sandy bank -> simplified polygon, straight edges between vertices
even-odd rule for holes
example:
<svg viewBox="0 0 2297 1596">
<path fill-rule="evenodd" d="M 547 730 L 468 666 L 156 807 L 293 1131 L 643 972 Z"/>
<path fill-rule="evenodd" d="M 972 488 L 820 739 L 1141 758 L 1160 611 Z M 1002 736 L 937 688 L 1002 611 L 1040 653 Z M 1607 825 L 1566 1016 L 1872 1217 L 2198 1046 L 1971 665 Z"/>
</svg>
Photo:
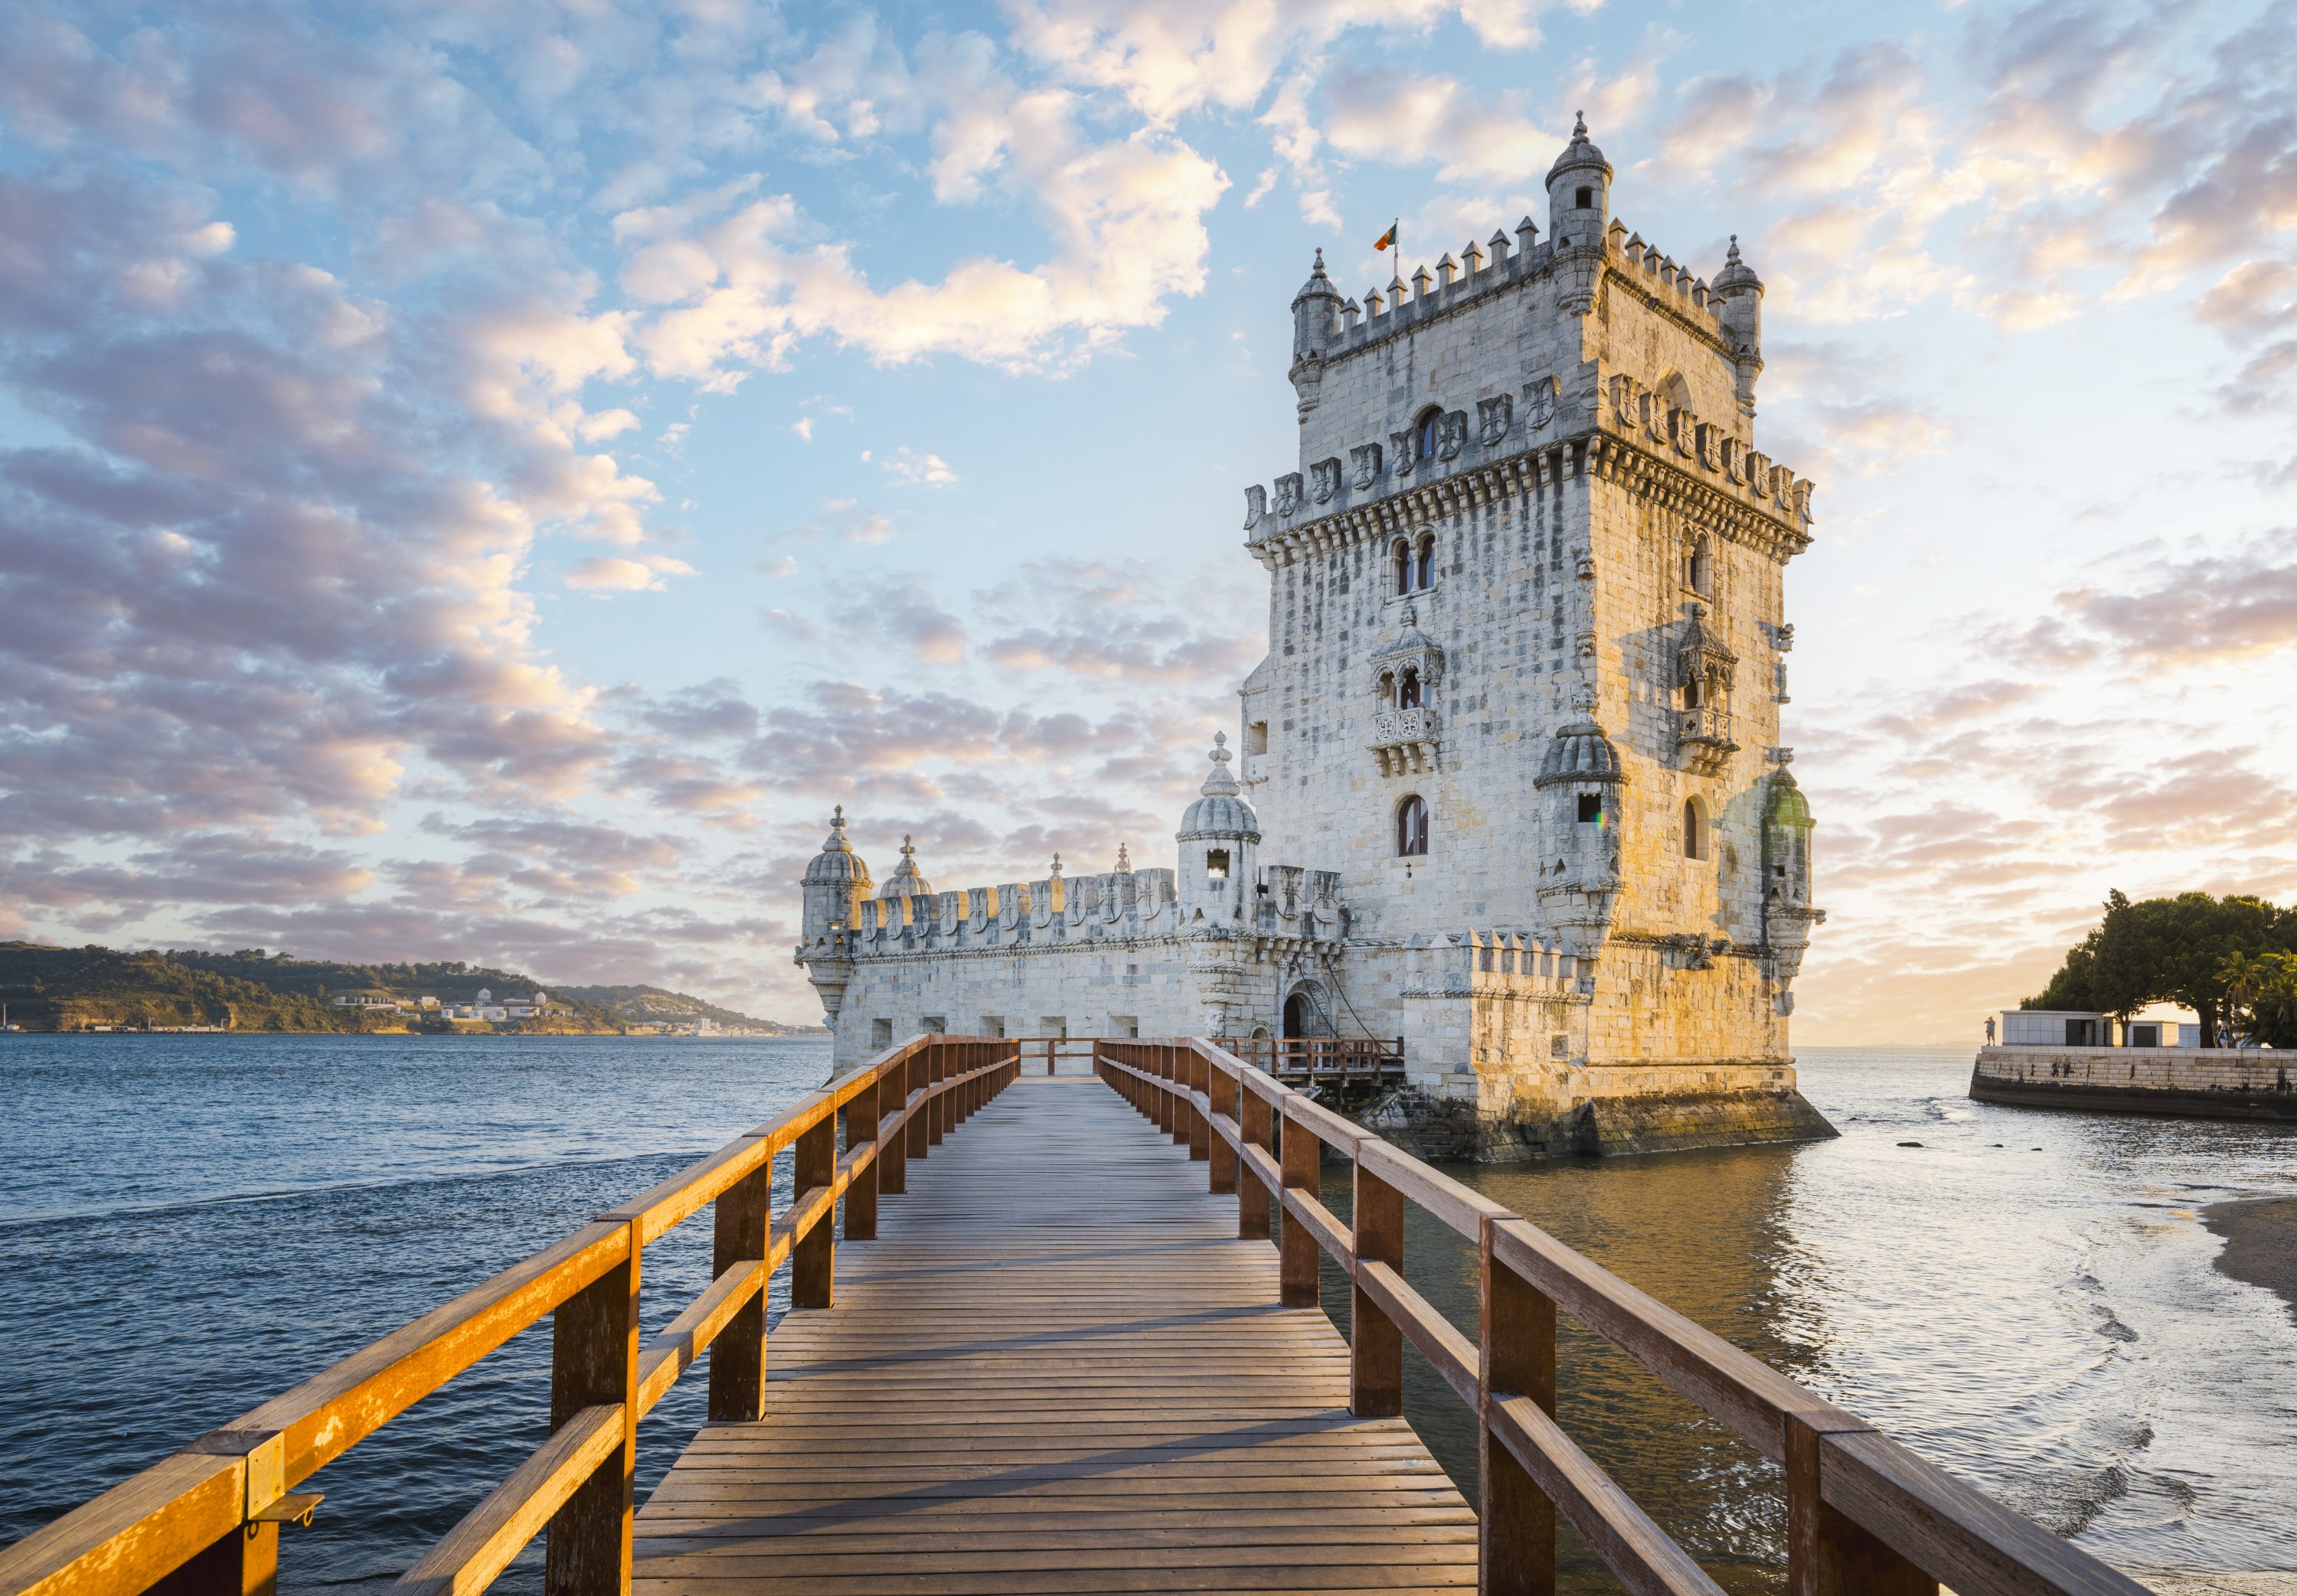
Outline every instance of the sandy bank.
<svg viewBox="0 0 2297 1596">
<path fill-rule="evenodd" d="M 2297 1311 L 2297 1197 L 2235 1200 L 2210 1205 L 2202 1212 L 2208 1229 L 2227 1239 L 2227 1243 L 2215 1265 L 2228 1276 L 2273 1290 Z"/>
</svg>

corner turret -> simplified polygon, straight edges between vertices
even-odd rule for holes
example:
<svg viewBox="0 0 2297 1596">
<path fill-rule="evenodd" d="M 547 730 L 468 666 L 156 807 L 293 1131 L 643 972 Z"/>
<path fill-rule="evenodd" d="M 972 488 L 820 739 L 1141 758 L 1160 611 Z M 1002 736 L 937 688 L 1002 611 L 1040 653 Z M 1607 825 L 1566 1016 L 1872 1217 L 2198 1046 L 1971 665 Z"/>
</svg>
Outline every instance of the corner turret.
<svg viewBox="0 0 2297 1596">
<path fill-rule="evenodd" d="M 1624 810 L 1619 794 L 1626 776 L 1616 747 L 1592 715 L 1593 692 L 1583 687 L 1575 699 L 1582 717 L 1560 728 L 1547 748 L 1534 786 L 1540 794 L 1537 893 L 1545 924 L 1560 934 L 1568 950 L 1582 961 L 1594 960 L 1609 935 L 1618 891 L 1623 883 L 1620 826 Z M 1592 980 L 1588 961 L 1580 967 L 1584 980 Z"/>
<path fill-rule="evenodd" d="M 1338 333 L 1344 299 L 1330 280 L 1318 248 L 1310 276 L 1291 303 L 1294 323 L 1293 360 L 1288 374 L 1297 391 L 1299 415 L 1304 418 L 1316 407 L 1326 351 Z"/>
<path fill-rule="evenodd" d="M 1188 807 L 1175 838 L 1179 845 L 1178 894 L 1182 928 L 1190 934 L 1235 933 L 1248 928 L 1254 884 L 1258 880 L 1256 851 L 1262 835 L 1256 814 L 1227 768 L 1231 759 L 1224 733 L 1217 733 L 1209 756 L 1213 768 L 1200 788 L 1201 796 Z"/>
<path fill-rule="evenodd" d="M 1550 169 L 1546 182 L 1550 205 L 1550 240 L 1560 259 L 1570 259 L 1563 284 L 1562 308 L 1567 314 L 1584 316 L 1592 309 L 1610 220 L 1609 193 L 1614 170 L 1599 148 L 1591 143 L 1583 113 L 1577 115 L 1572 139 Z"/>
<path fill-rule="evenodd" d="M 1762 829 L 1764 942 L 1770 956 L 1773 977 L 1778 985 L 1777 1010 L 1782 1016 L 1793 1013 L 1792 986 L 1814 926 L 1824 921 L 1825 912 L 1811 905 L 1811 835 L 1815 826 L 1807 800 L 1789 770 L 1792 750 L 1780 747 L 1771 753 L 1778 768 L 1769 778 Z"/>
<path fill-rule="evenodd" d="M 853 851 L 844 834 L 845 823 L 841 804 L 834 812 L 830 834 L 802 877 L 802 936 L 794 960 L 805 968 L 823 1003 L 826 1021 L 833 1031 L 852 970 L 850 935 L 860 904 L 869 897 L 873 882 L 867 863 Z"/>
<path fill-rule="evenodd" d="M 1733 346 L 1737 369 L 1737 399 L 1742 414 L 1750 418 L 1755 415 L 1755 382 L 1764 366 L 1760 355 L 1761 319 L 1760 303 L 1765 290 L 1756 273 L 1743 262 L 1733 234 L 1725 266 L 1711 284 L 1710 302 Z"/>
</svg>

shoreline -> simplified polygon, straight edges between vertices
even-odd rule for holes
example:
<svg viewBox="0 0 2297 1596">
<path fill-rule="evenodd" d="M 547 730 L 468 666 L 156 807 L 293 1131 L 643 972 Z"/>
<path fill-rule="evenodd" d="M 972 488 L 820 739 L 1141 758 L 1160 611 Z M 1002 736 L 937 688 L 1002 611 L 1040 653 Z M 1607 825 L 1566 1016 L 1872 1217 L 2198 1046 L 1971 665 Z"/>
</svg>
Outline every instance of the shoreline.
<svg viewBox="0 0 2297 1596">
<path fill-rule="evenodd" d="M 2297 1195 L 2234 1199 L 2210 1205 L 2202 1210 L 2202 1222 L 2210 1230 L 2226 1241 L 2213 1265 L 2228 1277 L 2266 1288 L 2279 1296 L 2293 1315 L 2297 1317 Z"/>
</svg>

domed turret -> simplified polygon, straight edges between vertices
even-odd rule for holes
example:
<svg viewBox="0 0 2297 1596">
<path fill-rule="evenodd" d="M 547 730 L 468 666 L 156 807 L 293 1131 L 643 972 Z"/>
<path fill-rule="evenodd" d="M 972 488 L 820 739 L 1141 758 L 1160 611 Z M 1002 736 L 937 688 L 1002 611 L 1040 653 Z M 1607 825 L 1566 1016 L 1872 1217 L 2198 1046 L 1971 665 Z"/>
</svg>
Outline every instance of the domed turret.
<svg viewBox="0 0 2297 1596">
<path fill-rule="evenodd" d="M 804 941 L 808 948 L 821 945 L 835 926 L 841 929 L 852 926 L 858 903 L 869 896 L 873 886 L 869 868 L 847 841 L 842 805 L 835 810 L 830 834 L 807 868 L 802 879 Z"/>
<path fill-rule="evenodd" d="M 1185 810 L 1177 840 L 1185 843 L 1204 838 L 1247 838 L 1256 843 L 1261 835 L 1256 810 L 1241 795 L 1241 786 L 1226 768 L 1233 757 L 1226 748 L 1225 733 L 1215 733 L 1215 744 L 1209 755 L 1213 768 L 1200 788 L 1201 796 Z"/>
<path fill-rule="evenodd" d="M 1591 713 L 1594 693 L 1584 685 L 1574 697 L 1585 718 L 1562 726 L 1548 745 L 1534 786 L 1541 791 L 1538 895 L 1546 924 L 1561 934 L 1568 947 L 1582 960 L 1594 958 L 1610 933 L 1615 894 L 1622 881 L 1619 788 L 1626 777 L 1617 750 Z"/>
<path fill-rule="evenodd" d="M 1601 151 L 1590 141 L 1583 112 L 1577 116 L 1572 138 L 1552 165 L 1545 181 L 1551 206 L 1550 236 L 1554 248 L 1601 248 L 1609 220 L 1608 194 L 1614 170 Z"/>
<path fill-rule="evenodd" d="M 1710 305 L 1732 340 L 1737 367 L 1737 397 L 1743 415 L 1753 416 L 1755 381 L 1764 365 L 1760 357 L 1762 284 L 1753 270 L 1743 262 L 1733 234 L 1725 266 L 1711 283 Z"/>
<path fill-rule="evenodd" d="M 1179 844 L 1178 893 L 1183 923 L 1192 930 L 1232 929 L 1241 926 L 1249 912 L 1253 884 L 1257 880 L 1256 849 L 1262 835 L 1256 814 L 1227 767 L 1231 759 L 1223 733 L 1217 733 L 1209 756 L 1213 766 L 1200 790 L 1201 795 L 1185 810 L 1176 839 Z"/>
<path fill-rule="evenodd" d="M 905 834 L 901 851 L 903 858 L 877 894 L 882 899 L 894 899 L 933 896 L 934 889 L 917 867 L 912 837 Z"/>
<path fill-rule="evenodd" d="M 1815 926 L 1824 921 L 1825 912 L 1811 905 L 1811 836 L 1815 825 L 1807 800 L 1787 768 L 1792 750 L 1781 748 L 1772 754 L 1779 767 L 1769 779 L 1762 829 L 1764 942 L 1770 957 L 1772 978 L 1778 983 L 1776 1011 L 1783 1016 L 1793 1012 L 1792 984 Z"/>
<path fill-rule="evenodd" d="M 1299 414 L 1305 415 L 1317 403 L 1325 353 L 1339 330 L 1339 317 L 1345 300 L 1327 276 L 1319 248 L 1309 278 L 1290 304 L 1295 322 L 1294 358 L 1288 375 L 1297 391 Z"/>
</svg>

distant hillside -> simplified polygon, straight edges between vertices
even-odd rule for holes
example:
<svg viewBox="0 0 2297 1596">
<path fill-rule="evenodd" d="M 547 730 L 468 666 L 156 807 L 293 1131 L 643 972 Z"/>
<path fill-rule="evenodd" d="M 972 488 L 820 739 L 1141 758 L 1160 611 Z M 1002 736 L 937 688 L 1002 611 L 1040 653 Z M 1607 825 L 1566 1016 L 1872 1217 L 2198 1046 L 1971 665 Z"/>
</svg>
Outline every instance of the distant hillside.
<svg viewBox="0 0 2297 1596">
<path fill-rule="evenodd" d="M 826 1026 L 794 1026 L 747 1016 L 686 994 L 643 984 L 567 986 L 556 989 L 560 995 L 610 1013 L 623 1024 L 659 1024 L 683 1025 L 704 1022 L 719 1030 L 778 1035 L 827 1035 Z"/>
<path fill-rule="evenodd" d="M 371 1028 L 373 1016 L 334 1008 L 309 995 L 287 991 L 239 976 L 190 966 L 155 951 L 124 952 L 96 947 L 61 949 L 22 942 L 0 943 L 0 996 L 9 1021 L 32 1030 L 69 1030 L 97 1025 L 121 1027 L 213 1025 L 246 1030 L 352 1032 Z"/>
<path fill-rule="evenodd" d="M 447 1008 L 475 1004 L 483 991 L 497 1006 L 547 993 L 551 1012 L 501 1024 L 498 1029 L 609 1034 L 633 1026 L 704 1027 L 722 1032 L 780 1035 L 827 1035 L 825 1028 L 788 1026 L 723 1008 L 696 998 L 652 986 L 552 986 L 520 972 L 456 962 L 373 965 L 305 959 L 255 948 L 226 954 L 191 950 L 119 951 L 95 946 L 65 949 L 20 942 L 0 943 L 0 999 L 9 1021 L 29 1030 L 137 1029 L 214 1026 L 231 1030 L 358 1032 L 453 1029 L 456 1024 L 437 1008 L 417 1010 L 415 1001 L 428 997 Z"/>
</svg>

